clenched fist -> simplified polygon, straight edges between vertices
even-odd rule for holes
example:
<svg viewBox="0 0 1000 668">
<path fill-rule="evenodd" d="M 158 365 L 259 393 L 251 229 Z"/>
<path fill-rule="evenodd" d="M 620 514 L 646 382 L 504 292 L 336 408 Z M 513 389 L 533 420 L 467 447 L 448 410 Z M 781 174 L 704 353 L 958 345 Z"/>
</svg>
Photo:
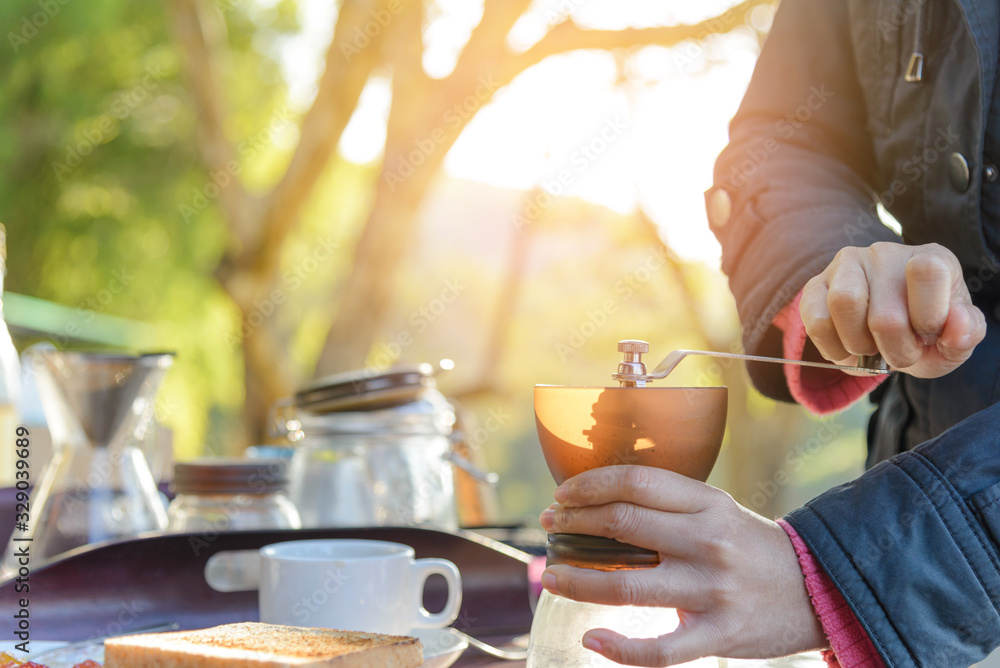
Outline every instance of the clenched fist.
<svg viewBox="0 0 1000 668">
<path fill-rule="evenodd" d="M 986 333 L 985 317 L 972 303 L 959 261 L 948 249 L 936 244 L 917 246 L 880 242 L 866 248 L 849 247 L 841 250 L 826 269 L 807 283 L 801 299 L 800 314 L 808 334 L 823 357 L 838 364 L 855 365 L 858 356 L 880 353 L 891 368 L 922 378 L 936 378 L 947 374 L 967 360 Z"/>
</svg>

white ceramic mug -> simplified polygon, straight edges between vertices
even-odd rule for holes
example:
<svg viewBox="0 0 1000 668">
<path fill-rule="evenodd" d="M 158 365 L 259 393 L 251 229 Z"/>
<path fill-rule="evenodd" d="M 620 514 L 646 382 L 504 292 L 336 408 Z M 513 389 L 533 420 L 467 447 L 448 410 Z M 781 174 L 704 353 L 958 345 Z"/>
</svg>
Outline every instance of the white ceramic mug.
<svg viewBox="0 0 1000 668">
<path fill-rule="evenodd" d="M 259 600 L 260 620 L 266 623 L 392 634 L 408 634 L 412 629 L 445 627 L 457 618 L 462 599 L 460 572 L 452 562 L 442 559 L 414 559 L 414 549 L 404 544 L 372 540 L 330 539 L 284 542 L 261 548 Z M 435 574 L 443 576 L 448 584 L 448 595 L 444 610 L 431 614 L 423 606 L 423 593 L 427 577 Z"/>
</svg>

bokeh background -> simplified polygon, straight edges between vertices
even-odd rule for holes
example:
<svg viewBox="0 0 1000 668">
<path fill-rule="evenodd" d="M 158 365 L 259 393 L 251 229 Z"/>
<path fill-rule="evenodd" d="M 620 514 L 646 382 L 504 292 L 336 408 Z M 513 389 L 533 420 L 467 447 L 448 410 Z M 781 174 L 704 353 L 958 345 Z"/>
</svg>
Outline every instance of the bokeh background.
<svg viewBox="0 0 1000 668">
<path fill-rule="evenodd" d="M 157 418 L 170 431 L 176 459 L 233 453 L 263 441 L 267 407 L 317 375 L 401 362 L 456 362 L 438 384 L 484 426 L 476 443 L 491 468 L 499 472 L 502 520 L 533 522 L 555 488 L 537 448 L 531 402 L 534 383 L 610 385 L 620 338 L 650 340 L 654 363 L 675 347 L 738 350 L 739 325 L 703 208 L 703 194 L 776 6 L 770 1 L 586 0 L 333 0 L 5 0 L 0 5 L 0 220 L 7 228 L 6 318 L 19 349 L 46 339 L 61 347 L 121 347 L 179 353 L 157 403 Z M 759 513 L 777 515 L 862 470 L 865 405 L 822 421 L 765 399 L 749 386 L 743 367 L 690 359 L 670 379 L 677 384 L 730 386 L 729 427 L 713 482 Z"/>
</svg>

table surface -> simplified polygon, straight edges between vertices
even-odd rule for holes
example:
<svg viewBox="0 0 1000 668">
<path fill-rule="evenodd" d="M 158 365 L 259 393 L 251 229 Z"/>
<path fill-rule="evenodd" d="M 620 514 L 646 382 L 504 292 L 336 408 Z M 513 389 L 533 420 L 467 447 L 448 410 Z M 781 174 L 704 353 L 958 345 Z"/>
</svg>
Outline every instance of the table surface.
<svg viewBox="0 0 1000 668">
<path fill-rule="evenodd" d="M 826 665 L 819 653 L 817 652 L 777 660 L 773 662 L 762 660 L 729 660 L 728 665 L 732 668 L 772 668 L 779 666 L 786 668 L 822 668 Z M 473 648 L 468 648 L 454 665 L 454 668 L 525 668 L 526 661 L 504 661 L 488 656 Z M 33 653 L 38 654 L 59 647 L 63 643 L 31 640 Z M 74 654 L 73 658 L 63 655 L 60 662 L 51 656 L 58 665 L 71 665 L 74 661 L 97 657 L 78 656 Z M 7 651 L 21 659 L 21 655 L 14 651 L 14 641 L 0 641 L 0 652 Z M 502 645 L 504 638 L 483 638 L 487 641 Z M 987 666 L 1000 666 L 1000 662 L 983 664 L 983 668 Z M 49 663 L 44 656 L 40 658 L 45 663 Z"/>
</svg>

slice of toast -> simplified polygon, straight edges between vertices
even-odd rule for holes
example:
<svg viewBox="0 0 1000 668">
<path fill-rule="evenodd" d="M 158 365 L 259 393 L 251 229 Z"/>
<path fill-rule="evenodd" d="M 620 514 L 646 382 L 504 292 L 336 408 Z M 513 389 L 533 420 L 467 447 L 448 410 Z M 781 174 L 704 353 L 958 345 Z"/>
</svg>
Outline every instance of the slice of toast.
<svg viewBox="0 0 1000 668">
<path fill-rule="evenodd" d="M 194 631 L 133 635 L 105 640 L 105 668 L 281 668 L 304 667 L 366 668 L 409 668 L 422 665 L 422 646 L 416 638 L 368 633 L 284 626 L 247 622 Z"/>
</svg>

